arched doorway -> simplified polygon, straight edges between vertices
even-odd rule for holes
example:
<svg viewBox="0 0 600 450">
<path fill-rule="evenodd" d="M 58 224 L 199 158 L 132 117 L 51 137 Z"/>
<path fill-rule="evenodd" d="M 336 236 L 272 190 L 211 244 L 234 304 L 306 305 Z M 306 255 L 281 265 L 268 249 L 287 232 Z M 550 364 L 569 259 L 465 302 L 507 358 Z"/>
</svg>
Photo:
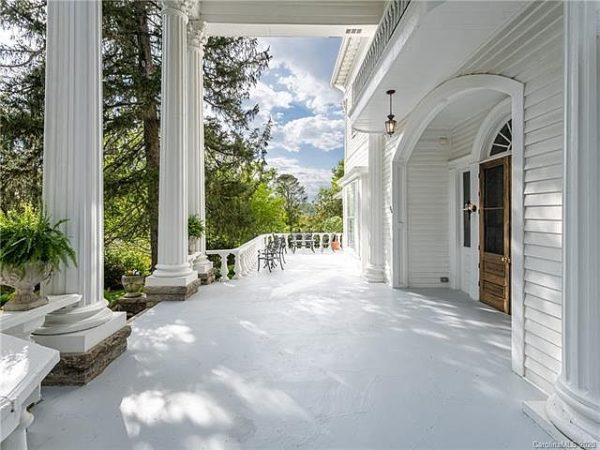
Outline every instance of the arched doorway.
<svg viewBox="0 0 600 450">
<path fill-rule="evenodd" d="M 504 233 L 492 236 L 497 240 L 506 238 L 506 247 L 510 264 L 507 269 L 503 295 L 509 293 L 512 316 L 512 338 L 513 371 L 523 374 L 523 216 L 523 85 L 515 80 L 495 75 L 469 75 L 448 80 L 425 97 L 410 115 L 394 152 L 392 176 L 393 219 L 392 224 L 393 248 L 392 257 L 393 287 L 417 287 L 421 281 L 427 286 L 436 281 L 436 272 L 429 279 L 416 277 L 411 268 L 416 266 L 414 255 L 419 254 L 413 249 L 415 240 L 410 238 L 410 229 L 419 229 L 412 217 L 419 217 L 414 212 L 415 205 L 427 210 L 429 201 L 435 197 L 417 199 L 410 193 L 415 191 L 413 180 L 418 179 L 412 166 L 418 162 L 416 148 L 434 137 L 439 140 L 438 150 L 430 152 L 438 158 L 440 149 L 448 145 L 448 139 L 435 134 L 436 124 L 447 110 L 471 98 L 485 97 L 484 93 L 499 93 L 501 98 L 483 114 L 477 125 L 477 132 L 467 153 L 453 160 L 449 155 L 446 163 L 447 183 L 436 191 L 445 198 L 447 206 L 443 213 L 448 216 L 448 276 L 439 276 L 439 285 L 465 290 L 471 297 L 479 299 L 480 263 L 479 220 L 471 221 L 470 228 L 474 232 L 470 235 L 468 251 L 463 250 L 466 236 L 463 217 L 473 215 L 462 211 L 464 203 L 478 204 L 480 162 L 497 158 L 498 153 L 491 155 L 491 145 L 498 149 L 507 142 L 495 141 L 510 119 L 510 166 L 503 166 L 502 175 L 511 175 L 508 182 L 503 181 L 503 186 L 511 188 L 501 196 L 509 200 L 503 207 L 509 219 L 507 223 L 502 222 Z M 460 274 L 461 267 L 470 267 L 472 277 L 463 284 Z M 434 252 L 427 264 L 421 260 L 422 267 L 445 258 Z M 438 171 L 436 175 L 430 175 L 431 180 L 438 180 L 442 172 Z M 439 209 L 441 204 L 432 204 L 430 210 Z M 436 218 L 428 217 L 429 223 L 438 223 Z M 494 230 L 488 230 L 491 236 Z M 498 213 L 487 213 L 491 216 Z"/>
</svg>

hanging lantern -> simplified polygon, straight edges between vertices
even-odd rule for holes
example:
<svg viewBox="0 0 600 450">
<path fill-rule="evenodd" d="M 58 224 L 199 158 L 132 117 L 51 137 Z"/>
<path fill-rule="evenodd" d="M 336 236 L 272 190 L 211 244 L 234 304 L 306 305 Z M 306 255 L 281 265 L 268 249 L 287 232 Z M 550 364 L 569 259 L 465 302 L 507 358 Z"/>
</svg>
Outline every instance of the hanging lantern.
<svg viewBox="0 0 600 450">
<path fill-rule="evenodd" d="M 385 123 L 385 127 L 386 133 L 390 136 L 392 136 L 395 132 L 396 125 L 396 121 L 394 119 L 394 115 L 392 112 L 392 96 L 395 92 L 395 90 L 389 90 L 385 93 L 390 96 L 389 97 L 390 105 L 388 119 Z"/>
</svg>

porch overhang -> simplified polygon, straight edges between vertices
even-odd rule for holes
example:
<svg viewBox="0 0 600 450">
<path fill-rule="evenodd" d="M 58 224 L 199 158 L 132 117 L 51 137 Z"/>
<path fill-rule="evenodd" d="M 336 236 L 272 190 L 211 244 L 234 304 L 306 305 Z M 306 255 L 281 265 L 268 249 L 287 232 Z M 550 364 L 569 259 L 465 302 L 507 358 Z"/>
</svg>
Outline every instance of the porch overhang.
<svg viewBox="0 0 600 450">
<path fill-rule="evenodd" d="M 199 15 L 207 24 L 207 30 L 210 35 L 263 37 L 268 36 L 325 36 L 370 35 L 375 30 L 383 12 L 385 1 L 379 0 L 340 0 L 332 1 L 304 0 L 300 2 L 291 0 L 275 1 L 234 0 L 230 1 L 214 0 L 202 0 L 198 6 Z"/>
<path fill-rule="evenodd" d="M 393 88 L 396 92 L 394 99 L 394 113 L 398 120 L 402 120 L 426 94 L 458 71 L 483 43 L 487 42 L 526 6 L 528 2 L 422 2 L 414 1 L 409 4 L 385 49 L 372 71 L 368 83 L 358 91 L 353 87 L 351 108 L 349 116 L 353 129 L 370 132 L 383 131 L 384 122 L 389 106 L 389 99 L 385 92 Z"/>
</svg>

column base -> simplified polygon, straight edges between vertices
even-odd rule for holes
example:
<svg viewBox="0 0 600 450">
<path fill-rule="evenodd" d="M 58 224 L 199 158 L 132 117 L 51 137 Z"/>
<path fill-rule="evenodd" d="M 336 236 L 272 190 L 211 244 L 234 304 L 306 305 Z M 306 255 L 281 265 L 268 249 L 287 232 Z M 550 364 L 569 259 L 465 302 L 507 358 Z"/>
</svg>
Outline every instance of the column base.
<svg viewBox="0 0 600 450">
<path fill-rule="evenodd" d="M 213 265 L 211 261 L 204 255 L 203 255 L 194 260 L 193 263 L 193 270 L 197 272 L 199 275 L 207 273 L 213 269 Z"/>
<path fill-rule="evenodd" d="M 558 444 L 563 444 L 558 448 L 564 448 L 572 441 L 558 429 L 554 425 L 550 420 L 546 412 L 546 405 L 547 401 L 543 400 L 538 401 L 527 401 L 523 402 L 522 409 L 523 413 L 531 419 L 541 428 Z"/>
<path fill-rule="evenodd" d="M 126 325 L 108 337 L 103 340 L 88 351 L 79 353 L 61 353 L 60 361 L 42 382 L 43 385 L 83 385 L 88 383 L 102 373 L 106 367 L 126 350 L 127 346 L 127 339 L 131 333 L 131 328 Z"/>
<path fill-rule="evenodd" d="M 211 267 L 209 270 L 203 273 L 199 272 L 198 276 L 201 282 L 201 285 L 206 285 L 211 284 L 216 281 L 216 276 L 214 268 Z"/>
<path fill-rule="evenodd" d="M 364 275 L 367 281 L 371 283 L 381 283 L 385 281 L 384 273 L 382 268 L 378 266 L 368 265 L 365 270 Z"/>
<path fill-rule="evenodd" d="M 91 349 L 126 325 L 126 314 L 121 312 L 113 312 L 108 310 L 111 315 L 110 319 L 106 322 L 94 328 L 70 333 L 58 334 L 50 334 L 47 328 L 43 328 L 44 334 L 37 334 L 37 332 L 32 335 L 32 339 L 37 343 L 44 346 L 56 349 L 62 353 L 84 353 L 90 351 Z"/>
<path fill-rule="evenodd" d="M 559 380 L 556 385 L 556 393 L 549 398 L 546 405 L 546 411 L 551 421 L 557 428 L 574 442 L 583 448 L 591 448 L 594 443 L 596 446 L 600 445 L 600 409 L 597 405 L 593 405 L 584 399 L 577 398 L 576 394 L 572 394 Z"/>
<path fill-rule="evenodd" d="M 144 290 L 147 297 L 147 301 L 153 302 L 168 301 L 183 301 L 197 293 L 199 287 L 202 283 L 195 272 L 192 280 L 186 285 L 179 286 L 167 285 L 159 286 L 161 285 L 146 285 Z"/>
<path fill-rule="evenodd" d="M 114 304 L 110 306 L 114 311 L 125 312 L 127 315 L 127 320 L 129 320 L 135 316 L 152 307 L 155 306 L 156 302 L 148 300 L 146 294 L 142 294 L 141 296 L 131 298 L 123 297 L 114 302 Z"/>
<path fill-rule="evenodd" d="M 193 271 L 188 263 L 185 267 L 187 270 L 179 271 L 170 271 L 169 268 L 162 267 L 164 268 L 157 267 L 153 274 L 146 278 L 145 283 L 146 288 L 151 287 L 186 287 L 196 279 L 197 279 L 197 272 Z"/>
</svg>

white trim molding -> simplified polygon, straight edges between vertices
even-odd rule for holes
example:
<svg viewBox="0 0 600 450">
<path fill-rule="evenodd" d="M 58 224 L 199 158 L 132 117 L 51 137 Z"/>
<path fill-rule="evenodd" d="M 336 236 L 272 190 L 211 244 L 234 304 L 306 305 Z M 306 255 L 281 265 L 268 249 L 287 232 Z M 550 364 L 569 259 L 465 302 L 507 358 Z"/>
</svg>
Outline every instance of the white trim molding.
<svg viewBox="0 0 600 450">
<path fill-rule="evenodd" d="M 393 287 L 407 287 L 408 271 L 406 212 L 406 165 L 423 133 L 438 114 L 451 103 L 477 91 L 488 90 L 504 93 L 510 97 L 510 112 L 513 123 L 512 186 L 511 254 L 512 258 L 511 280 L 512 310 L 512 370 L 522 376 L 524 372 L 524 306 L 523 291 L 524 287 L 523 250 L 524 224 L 523 210 L 524 124 L 524 85 L 518 81 L 499 75 L 478 75 L 461 76 L 444 82 L 424 97 L 408 117 L 404 130 L 398 141 L 393 157 L 392 188 L 394 207 L 392 226 L 393 246 Z M 499 106 L 497 113 L 501 112 L 503 107 Z"/>
<path fill-rule="evenodd" d="M 494 139 L 501 128 L 511 117 L 511 108 L 512 98 L 506 98 L 491 109 L 484 119 L 474 140 L 470 157 L 472 162 L 480 162 L 489 159 L 489 151 L 492 145 Z M 497 157 L 504 157 L 507 153 L 502 153 Z"/>
<path fill-rule="evenodd" d="M 365 166 L 355 166 L 346 173 L 339 181 L 341 186 L 344 187 L 361 177 L 367 176 L 368 172 L 368 168 Z"/>
</svg>

